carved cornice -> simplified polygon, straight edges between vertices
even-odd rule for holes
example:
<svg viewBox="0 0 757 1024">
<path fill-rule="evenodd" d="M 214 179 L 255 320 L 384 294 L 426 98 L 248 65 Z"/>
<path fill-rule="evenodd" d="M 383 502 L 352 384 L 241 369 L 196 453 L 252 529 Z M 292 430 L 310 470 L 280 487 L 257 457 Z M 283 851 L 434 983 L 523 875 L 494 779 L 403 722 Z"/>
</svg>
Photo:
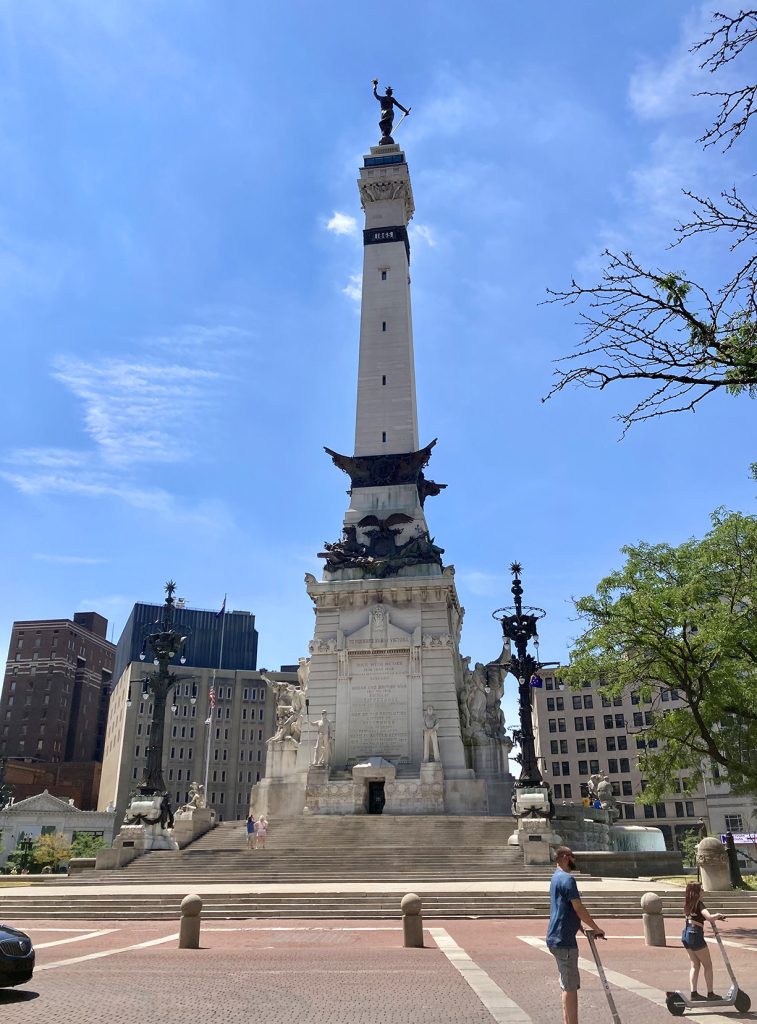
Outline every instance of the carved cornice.
<svg viewBox="0 0 757 1024">
<path fill-rule="evenodd" d="M 390 180 L 368 181 L 362 179 L 358 182 L 362 209 L 366 210 L 366 205 L 373 202 L 392 200 L 402 200 L 404 206 L 406 218 L 409 222 L 414 213 L 414 205 L 412 191 L 408 180 Z"/>
</svg>

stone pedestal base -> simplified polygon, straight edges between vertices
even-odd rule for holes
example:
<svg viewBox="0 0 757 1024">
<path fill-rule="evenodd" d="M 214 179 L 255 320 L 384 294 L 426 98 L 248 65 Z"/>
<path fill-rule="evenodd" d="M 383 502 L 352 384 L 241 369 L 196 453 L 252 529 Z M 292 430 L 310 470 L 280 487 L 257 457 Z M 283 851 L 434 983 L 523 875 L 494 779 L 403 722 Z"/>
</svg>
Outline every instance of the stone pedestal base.
<svg viewBox="0 0 757 1024">
<path fill-rule="evenodd" d="M 139 854 L 153 850 L 178 850 L 178 845 L 173 837 L 172 829 L 162 828 L 160 822 L 162 798 L 159 794 L 154 796 L 140 796 L 133 798 L 126 812 L 125 819 L 130 824 L 124 824 L 112 844 L 115 849 L 121 848 L 132 849 Z"/>
<path fill-rule="evenodd" d="M 420 765 L 420 782 L 423 784 L 442 784 L 444 777 L 443 768 L 441 762 L 426 762 Z"/>
<path fill-rule="evenodd" d="M 266 778 L 284 778 L 291 777 L 294 773 L 296 768 L 299 745 L 294 739 L 288 737 L 282 740 L 270 739 L 267 744 Z"/>
<path fill-rule="evenodd" d="M 207 808 L 194 808 L 190 811 L 177 811 L 173 831 L 173 837 L 180 849 L 184 847 L 209 830 L 215 825 L 216 811 Z"/>
<path fill-rule="evenodd" d="M 561 844 L 561 837 L 553 831 L 549 819 L 541 818 L 521 818 L 518 823 L 518 827 L 508 841 L 508 845 L 515 846 L 520 846 L 523 852 L 524 864 L 549 864 L 551 860 L 551 849 Z"/>
</svg>

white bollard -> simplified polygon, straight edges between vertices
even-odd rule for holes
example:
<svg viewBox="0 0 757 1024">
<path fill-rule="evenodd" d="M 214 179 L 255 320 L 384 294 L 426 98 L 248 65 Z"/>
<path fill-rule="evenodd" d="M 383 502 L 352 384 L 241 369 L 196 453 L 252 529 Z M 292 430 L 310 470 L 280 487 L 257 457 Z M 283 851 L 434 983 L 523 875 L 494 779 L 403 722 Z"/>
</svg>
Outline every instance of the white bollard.
<svg viewBox="0 0 757 1024">
<path fill-rule="evenodd" d="M 198 949 L 200 944 L 200 936 L 202 901 L 199 895 L 191 894 L 183 899 L 181 905 L 181 917 L 179 939 L 179 949 Z"/>
</svg>

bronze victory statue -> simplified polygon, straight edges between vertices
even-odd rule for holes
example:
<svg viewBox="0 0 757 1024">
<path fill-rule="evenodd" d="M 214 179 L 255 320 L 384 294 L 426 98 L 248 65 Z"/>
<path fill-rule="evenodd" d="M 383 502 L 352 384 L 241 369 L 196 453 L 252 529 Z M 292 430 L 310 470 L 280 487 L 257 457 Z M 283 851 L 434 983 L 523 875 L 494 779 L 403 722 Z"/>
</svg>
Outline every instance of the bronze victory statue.
<svg viewBox="0 0 757 1024">
<path fill-rule="evenodd" d="M 377 90 L 378 80 L 373 80 L 373 92 L 375 97 L 379 102 L 381 106 L 381 114 L 379 125 L 382 134 L 379 145 L 393 144 L 394 140 L 391 135 L 394 117 L 394 106 L 398 107 L 403 113 L 403 117 L 401 120 L 410 113 L 411 108 L 406 108 L 394 98 L 392 88 L 387 86 L 385 95 L 379 95 Z"/>
</svg>

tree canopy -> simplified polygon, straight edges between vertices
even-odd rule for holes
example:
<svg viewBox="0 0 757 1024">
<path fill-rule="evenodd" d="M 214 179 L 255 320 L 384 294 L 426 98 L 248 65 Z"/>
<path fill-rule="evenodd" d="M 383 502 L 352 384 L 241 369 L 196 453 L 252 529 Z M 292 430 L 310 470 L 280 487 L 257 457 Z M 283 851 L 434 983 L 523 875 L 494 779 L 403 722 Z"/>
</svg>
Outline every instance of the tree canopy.
<svg viewBox="0 0 757 1024">
<path fill-rule="evenodd" d="M 58 833 L 50 833 L 39 836 L 34 847 L 34 861 L 43 866 L 49 865 L 53 870 L 57 869 L 61 861 L 68 860 L 71 855 L 71 848 L 65 837 Z"/>
<path fill-rule="evenodd" d="M 632 424 L 665 414 L 695 410 L 698 404 L 716 391 L 753 397 L 757 394 L 757 207 L 732 187 L 715 199 L 696 195 L 681 185 L 692 204 L 691 218 L 674 229 L 673 247 L 701 235 L 717 236 L 739 264 L 722 283 L 711 288 L 689 279 L 684 272 L 641 264 L 629 251 L 605 251 L 600 281 L 586 284 L 573 280 L 568 288 L 548 291 L 548 301 L 577 307 L 584 336 L 573 352 L 559 359 L 554 383 L 545 400 L 575 384 L 601 390 L 622 380 L 646 383 L 650 386 L 631 407 L 617 416 L 626 431 Z M 757 38 L 757 10 L 744 10 L 733 16 L 715 12 L 712 31 L 691 49 L 703 69 L 716 75 L 744 54 Z M 732 89 L 707 91 L 701 94 L 719 98 L 720 106 L 714 122 L 699 140 L 706 146 L 721 142 L 727 150 L 744 134 L 757 110 L 757 84 L 750 64 L 748 81 Z"/>
<path fill-rule="evenodd" d="M 579 687 L 584 680 L 599 681 L 604 694 L 611 698 L 629 690 L 638 693 L 640 708 L 651 712 L 651 724 L 635 731 L 645 744 L 639 752 L 640 767 L 648 783 L 642 798 L 650 803 L 671 792 L 680 771 L 685 771 L 690 791 L 715 767 L 736 792 L 757 794 L 757 518 L 720 510 L 712 515 L 712 528 L 702 540 L 691 539 L 677 546 L 642 543 L 624 548 L 625 566 L 600 581 L 595 593 L 574 602 L 586 630 L 574 643 L 568 668 L 562 672 L 566 682 Z M 662 700 L 672 690 L 676 690 L 679 700 Z"/>
</svg>

